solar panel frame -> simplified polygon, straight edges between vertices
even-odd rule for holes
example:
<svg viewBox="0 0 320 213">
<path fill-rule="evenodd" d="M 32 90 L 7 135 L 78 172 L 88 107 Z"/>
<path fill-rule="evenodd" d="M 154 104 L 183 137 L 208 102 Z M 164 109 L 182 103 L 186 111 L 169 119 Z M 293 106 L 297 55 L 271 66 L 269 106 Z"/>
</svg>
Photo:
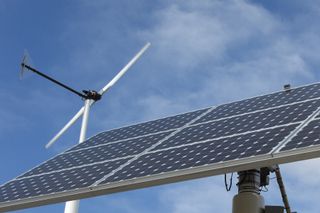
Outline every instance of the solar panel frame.
<svg viewBox="0 0 320 213">
<path fill-rule="evenodd" d="M 245 170 L 278 164 L 313 158 L 320 157 L 320 145 L 318 145 L 291 150 L 281 151 L 282 147 L 289 142 L 293 138 L 319 114 L 320 108 L 318 108 L 303 122 L 301 122 L 294 132 L 290 134 L 290 137 L 284 140 L 267 155 L 255 156 L 243 159 L 232 160 L 211 165 L 208 165 L 184 169 L 177 171 L 168 172 L 161 174 L 152 175 L 134 179 L 126 180 L 115 183 L 102 185 L 98 183 L 86 188 L 77 189 L 59 193 L 52 195 L 45 195 L 2 203 L 0 203 L 0 211 L 16 210 L 17 209 L 31 207 L 35 205 L 42 205 L 51 203 L 83 198 L 112 193 L 151 186 L 168 183 L 215 175 L 231 172 Z M 319 97 L 312 99 L 320 99 Z M 306 87 L 307 85 L 300 87 Z"/>
<path fill-rule="evenodd" d="M 7 203 L 0 204 L 0 212 L 10 211 L 25 208 L 53 203 L 62 202 L 68 200 L 81 199 L 101 195 L 105 195 L 120 192 L 148 187 L 165 184 L 212 176 L 237 171 L 242 171 L 278 164 L 286 163 L 313 158 L 320 157 L 320 146 L 310 147 L 297 150 L 283 152 L 245 159 L 230 161 L 227 163 L 222 163 L 187 169 L 149 176 L 135 179 L 127 180 L 111 184 L 107 184 L 73 190 L 50 195 L 44 195 L 40 197 L 27 198 L 23 200 L 18 200 Z"/>
</svg>

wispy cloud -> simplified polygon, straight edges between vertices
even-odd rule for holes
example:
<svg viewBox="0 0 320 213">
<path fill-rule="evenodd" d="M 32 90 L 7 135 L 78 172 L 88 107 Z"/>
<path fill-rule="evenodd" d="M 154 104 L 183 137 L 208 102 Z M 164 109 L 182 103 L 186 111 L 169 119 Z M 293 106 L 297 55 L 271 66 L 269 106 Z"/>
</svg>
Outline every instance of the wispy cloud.
<svg viewBox="0 0 320 213">
<path fill-rule="evenodd" d="M 305 211 L 312 212 L 318 212 L 317 205 L 318 201 L 319 193 L 316 186 L 320 184 L 319 177 L 320 173 L 318 169 L 317 169 L 320 163 L 320 159 L 312 159 L 314 160 L 309 160 L 297 162 L 282 166 L 282 171 L 288 193 L 289 199 L 294 205 L 293 209 L 299 212 Z"/>
<path fill-rule="evenodd" d="M 172 102 L 181 102 L 190 106 L 211 105 L 254 95 L 279 89 L 285 83 L 299 83 L 305 81 L 309 81 L 314 77 L 305 61 L 303 54 L 304 47 L 297 44 L 287 36 L 285 23 L 273 16 L 270 12 L 259 6 L 251 4 L 246 1 L 205 1 L 201 4 L 191 1 L 182 3 L 177 1 L 164 9 L 157 11 L 154 15 L 155 22 L 152 28 L 140 32 L 146 39 L 153 41 L 154 45 L 151 59 L 154 64 L 160 65 L 161 73 L 157 74 L 161 78 L 171 78 L 169 89 L 173 87 L 173 82 L 182 82 L 186 85 L 179 84 L 180 88 L 174 87 L 175 90 L 179 90 L 179 95 L 173 94 L 162 98 L 169 99 L 160 103 L 170 106 Z M 147 100 L 153 99 L 146 96 Z"/>
<path fill-rule="evenodd" d="M 259 36 L 267 36 L 274 32 L 278 27 L 276 20 L 264 9 L 252 6 L 242 1 L 229 1 L 225 2 L 215 1 L 204 1 L 200 4 L 193 1 L 184 2 L 176 1 L 164 9 L 159 11 L 154 14 L 156 21 L 152 27 L 143 32 L 148 39 L 154 42 L 157 53 L 157 59 L 163 62 L 172 64 L 176 67 L 182 67 L 178 71 L 186 71 L 185 68 L 189 69 L 191 68 L 199 70 L 199 66 L 204 62 L 210 62 L 210 64 L 216 64 L 227 59 L 229 50 L 241 44 L 250 42 L 250 39 Z M 243 52 L 241 53 L 246 55 L 249 53 Z"/>
<path fill-rule="evenodd" d="M 174 185 L 169 190 L 168 187 L 160 194 L 163 205 L 167 206 L 169 212 L 174 213 L 198 213 L 200 212 L 205 213 L 216 212 L 227 213 L 231 212 L 231 202 L 233 194 L 226 192 L 223 187 L 223 183 L 222 178 L 213 178 L 208 178 L 201 181 L 190 181 L 185 184 L 180 184 Z"/>
</svg>

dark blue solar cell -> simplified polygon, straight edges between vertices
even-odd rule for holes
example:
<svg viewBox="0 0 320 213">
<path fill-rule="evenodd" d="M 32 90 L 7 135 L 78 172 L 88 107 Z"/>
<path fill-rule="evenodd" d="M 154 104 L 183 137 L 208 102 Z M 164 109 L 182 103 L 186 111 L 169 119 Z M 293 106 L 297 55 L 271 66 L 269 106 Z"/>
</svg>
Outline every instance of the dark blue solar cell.
<svg viewBox="0 0 320 213">
<path fill-rule="evenodd" d="M 280 150 L 280 152 L 282 151 L 293 150 L 298 148 L 309 147 L 317 145 L 320 145 L 320 119 L 317 119 L 312 121 L 306 126 L 294 137 Z"/>
<path fill-rule="evenodd" d="M 136 137 L 140 137 L 145 135 L 159 132 L 166 131 L 182 127 L 189 122 L 207 111 L 208 111 L 208 107 L 207 109 L 199 110 L 191 112 L 165 118 L 147 122 L 130 126 L 112 130 L 100 133 L 96 136 L 92 137 L 83 143 L 72 148 L 69 150 L 75 150 L 83 148 L 112 142 Z"/>
<path fill-rule="evenodd" d="M 22 175 L 21 177 L 44 173 L 76 166 L 88 164 L 95 163 L 112 159 L 133 155 L 140 153 L 168 135 L 173 131 L 151 135 L 134 139 L 130 139 L 122 142 L 118 142 L 106 144 L 95 147 L 88 148 L 81 150 L 77 150 L 73 152 L 70 152 L 59 155 Z"/>
<path fill-rule="evenodd" d="M 250 157 L 269 153 L 276 146 L 298 126 L 298 124 L 292 124 L 292 125 L 270 129 L 222 139 L 212 140 L 206 142 L 187 145 L 179 147 L 166 149 L 145 154 L 134 161 L 102 182 L 101 184 L 131 179 L 160 173 L 169 172 L 211 164 Z"/>
<path fill-rule="evenodd" d="M 304 120 L 309 116 L 318 108 L 320 104 L 320 100 L 315 100 L 271 109 L 265 111 L 261 111 L 229 118 L 219 120 L 207 123 L 199 124 L 185 128 L 181 131 L 160 144 L 154 149 L 162 149 L 164 148 L 206 140 L 245 132 L 252 131 L 295 122 L 300 122 Z"/>
<path fill-rule="evenodd" d="M 282 105 L 289 104 L 297 102 L 320 97 L 320 84 L 315 84 L 306 86 L 293 89 L 288 92 L 283 91 L 271 94 L 256 97 L 227 104 L 220 105 L 213 111 L 196 122 L 199 123 L 222 118 L 241 114 L 251 112 L 258 110 L 263 110 L 267 108 L 274 107 Z"/>
<path fill-rule="evenodd" d="M 17 179 L 9 182 L 4 185 L 0 186 L 0 202 L 12 201 L 25 198 L 34 197 L 40 196 L 46 194 L 50 194 L 87 187 L 91 185 L 121 165 L 129 160 L 130 158 L 125 159 L 117 160 L 89 166 L 85 166 L 80 168 L 70 169 L 65 170 L 57 172 L 53 172 L 49 174 L 40 175 L 21 179 Z"/>
</svg>

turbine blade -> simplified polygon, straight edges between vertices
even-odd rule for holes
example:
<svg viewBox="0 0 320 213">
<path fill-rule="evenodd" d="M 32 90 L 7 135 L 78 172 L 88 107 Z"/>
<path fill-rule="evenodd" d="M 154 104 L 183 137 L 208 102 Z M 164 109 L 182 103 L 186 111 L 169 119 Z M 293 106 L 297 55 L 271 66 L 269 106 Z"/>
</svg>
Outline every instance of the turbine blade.
<svg viewBox="0 0 320 213">
<path fill-rule="evenodd" d="M 107 91 L 123 76 L 129 69 L 142 55 L 149 47 L 151 44 L 149 41 L 128 63 L 127 65 L 122 68 L 114 78 L 99 91 L 100 94 L 102 95 Z"/>
<path fill-rule="evenodd" d="M 84 107 L 82 107 L 74 116 L 58 133 L 47 143 L 45 147 L 48 149 L 50 147 L 67 131 L 76 121 L 80 118 L 84 111 Z"/>
</svg>

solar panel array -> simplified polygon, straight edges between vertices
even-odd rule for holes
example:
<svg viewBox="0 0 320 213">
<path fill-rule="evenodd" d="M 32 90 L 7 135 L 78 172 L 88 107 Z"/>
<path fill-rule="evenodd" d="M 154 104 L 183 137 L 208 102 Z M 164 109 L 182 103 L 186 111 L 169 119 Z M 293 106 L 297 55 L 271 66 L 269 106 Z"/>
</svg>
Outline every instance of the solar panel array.
<svg viewBox="0 0 320 213">
<path fill-rule="evenodd" d="M 291 152 L 295 150 L 313 147 L 320 153 L 320 136 L 319 132 L 320 126 L 319 108 L 320 104 L 320 83 L 311 85 L 305 86 L 294 89 L 261 96 L 169 117 L 99 133 L 81 144 L 75 146 L 12 180 L 0 187 L 0 211 L 15 209 L 75 198 L 88 197 L 105 193 L 109 193 L 175 181 L 174 176 L 192 175 L 184 179 L 203 176 L 200 170 L 214 170 L 215 166 L 223 165 L 236 172 L 238 167 L 232 167 L 233 163 L 248 160 L 259 163 L 264 158 L 272 158 L 274 154 Z M 198 173 L 198 176 L 191 176 Z"/>
</svg>

